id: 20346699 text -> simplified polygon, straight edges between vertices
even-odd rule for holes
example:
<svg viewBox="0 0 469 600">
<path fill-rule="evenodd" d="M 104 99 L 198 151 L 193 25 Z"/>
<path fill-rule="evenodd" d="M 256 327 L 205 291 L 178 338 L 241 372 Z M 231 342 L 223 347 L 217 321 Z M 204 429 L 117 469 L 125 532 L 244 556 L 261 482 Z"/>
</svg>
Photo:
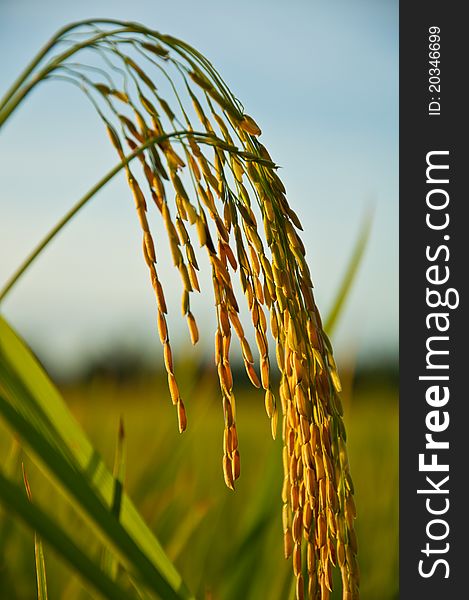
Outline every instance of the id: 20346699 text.
<svg viewBox="0 0 469 600">
<path fill-rule="evenodd" d="M 428 32 L 429 32 L 428 37 L 428 90 L 430 97 L 428 108 L 428 114 L 431 116 L 439 116 L 441 111 L 441 85 L 440 50 L 441 46 L 440 41 L 440 27 L 436 26 L 430 26 Z"/>
</svg>

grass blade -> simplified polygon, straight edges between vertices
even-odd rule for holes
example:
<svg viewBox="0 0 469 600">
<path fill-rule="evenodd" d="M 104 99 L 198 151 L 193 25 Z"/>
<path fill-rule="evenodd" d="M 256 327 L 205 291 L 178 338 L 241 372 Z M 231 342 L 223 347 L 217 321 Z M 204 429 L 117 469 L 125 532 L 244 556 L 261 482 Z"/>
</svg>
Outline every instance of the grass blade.
<svg viewBox="0 0 469 600">
<path fill-rule="evenodd" d="M 45 562 L 42 541 L 36 533 L 35 535 L 35 552 L 36 572 L 37 578 L 38 600 L 48 600 L 47 584 L 45 566 Z"/>
<path fill-rule="evenodd" d="M 123 421 L 121 418 L 119 425 L 116 448 L 113 474 L 114 478 L 114 489 L 111 510 L 117 519 L 119 519 L 122 502 L 122 496 L 124 484 L 125 470 L 125 437 Z M 110 576 L 114 581 L 116 578 L 119 564 L 115 556 L 107 546 L 103 548 L 102 559 L 102 567 Z"/>
<path fill-rule="evenodd" d="M 47 582 L 45 566 L 45 562 L 42 541 L 39 535 L 35 531 L 34 537 L 35 559 L 36 572 L 37 584 L 38 600 L 48 600 Z M 23 479 L 28 500 L 32 502 L 31 490 L 24 465 L 22 462 L 22 467 Z"/>
<path fill-rule="evenodd" d="M 344 306 L 345 302 L 349 295 L 353 283 L 356 277 L 358 270 L 363 258 L 370 234 L 372 222 L 372 214 L 370 210 L 365 216 L 364 221 L 360 229 L 357 240 L 344 276 L 341 282 L 331 309 L 325 321 L 324 329 L 330 336 L 336 326 Z"/>
</svg>

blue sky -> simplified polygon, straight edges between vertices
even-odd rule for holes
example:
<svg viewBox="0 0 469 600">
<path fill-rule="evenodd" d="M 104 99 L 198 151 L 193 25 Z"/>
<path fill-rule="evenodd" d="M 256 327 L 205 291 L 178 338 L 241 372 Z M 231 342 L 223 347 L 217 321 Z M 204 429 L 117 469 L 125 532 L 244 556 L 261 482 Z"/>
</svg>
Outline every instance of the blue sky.
<svg viewBox="0 0 469 600">
<path fill-rule="evenodd" d="M 290 202 L 302 219 L 307 254 L 316 289 L 316 299 L 323 315 L 327 314 L 367 207 L 375 206 L 373 231 L 362 268 L 334 339 L 339 356 L 357 352 L 363 358 L 398 352 L 398 3 L 386 0 L 267 2 L 242 0 L 236 3 L 207 0 L 168 2 L 137 0 L 130 2 L 99 0 L 76 3 L 45 0 L 41 2 L 4 0 L 0 4 L 1 93 L 51 35 L 66 22 L 96 16 L 133 20 L 184 39 L 200 50 L 214 63 L 238 98 L 262 126 L 262 140 L 281 169 Z M 153 347 L 155 334 L 155 309 L 146 271 L 140 255 L 140 234 L 128 192 L 121 178 L 114 181 L 67 227 L 5 302 L 3 311 L 49 363 L 65 369 L 110 344 L 126 343 Z M 79 91 L 65 84 L 47 83 L 38 88 L 5 126 L 0 135 L 0 284 L 50 227 L 116 160 L 97 118 Z M 194 307 L 198 316 L 212 330 L 210 303 L 205 296 Z M 177 310 L 171 318 L 176 338 L 185 339 Z M 178 290 L 170 298 L 179 304 Z M 176 281 L 168 266 L 166 276 Z M 209 331 L 207 348 L 213 339 Z"/>
</svg>

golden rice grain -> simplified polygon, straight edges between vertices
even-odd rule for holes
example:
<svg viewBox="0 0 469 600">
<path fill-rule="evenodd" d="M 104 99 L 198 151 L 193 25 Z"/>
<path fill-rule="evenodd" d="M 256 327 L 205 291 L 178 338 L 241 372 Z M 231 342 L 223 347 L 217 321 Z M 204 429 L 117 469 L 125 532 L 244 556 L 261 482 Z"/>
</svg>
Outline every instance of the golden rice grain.
<svg viewBox="0 0 469 600">
<path fill-rule="evenodd" d="M 261 378 L 262 386 L 264 389 L 268 389 L 270 384 L 270 372 L 269 361 L 267 355 L 265 355 L 261 357 Z"/>
<path fill-rule="evenodd" d="M 237 449 L 233 452 L 232 459 L 232 468 L 233 480 L 235 480 L 239 478 L 240 474 L 240 455 L 238 450 Z"/>
<path fill-rule="evenodd" d="M 317 517 L 316 526 L 316 535 L 317 541 L 319 548 L 323 547 L 326 544 L 327 530 L 326 520 L 323 513 L 319 513 Z"/>
<path fill-rule="evenodd" d="M 269 418 L 272 417 L 275 407 L 276 404 L 274 395 L 270 389 L 266 389 L 265 396 L 265 406 L 266 412 Z"/>
<path fill-rule="evenodd" d="M 167 342 L 166 342 L 163 347 L 164 353 L 164 359 L 165 367 L 168 373 L 172 373 L 173 371 L 173 361 L 171 348 L 169 343 Z"/>
<path fill-rule="evenodd" d="M 257 388 L 260 388 L 260 383 L 257 375 L 252 364 L 249 362 L 245 360 L 245 368 L 249 378 L 254 386 Z"/>
<path fill-rule="evenodd" d="M 168 373 L 168 384 L 172 401 L 174 405 L 176 405 L 180 399 L 179 390 L 176 380 L 173 374 L 172 373 Z"/>
<path fill-rule="evenodd" d="M 161 343 L 164 344 L 168 341 L 168 333 L 166 321 L 164 314 L 159 310 L 158 311 L 157 316 L 158 330 Z"/>
<path fill-rule="evenodd" d="M 293 549 L 293 569 L 295 576 L 297 576 L 301 574 L 301 565 L 302 561 L 301 552 L 301 543 L 295 543 Z"/>
<path fill-rule="evenodd" d="M 198 342 L 199 338 L 199 333 L 197 325 L 195 318 L 191 312 L 189 311 L 187 314 L 187 321 L 191 339 L 192 344 L 194 345 Z"/>
<path fill-rule="evenodd" d="M 186 429 L 187 423 L 187 419 L 184 405 L 181 399 L 180 398 L 177 404 L 178 416 L 178 424 L 180 433 L 181 433 Z"/>
<path fill-rule="evenodd" d="M 234 485 L 233 472 L 231 464 L 229 457 L 225 454 L 223 457 L 223 471 L 226 485 L 231 489 L 234 489 Z"/>
<path fill-rule="evenodd" d="M 293 540 L 291 532 L 289 528 L 284 531 L 284 552 L 285 558 L 289 558 L 291 555 L 293 551 Z"/>
<path fill-rule="evenodd" d="M 297 510 L 293 518 L 292 529 L 292 534 L 295 544 L 300 544 L 302 535 L 302 510 Z"/>
</svg>

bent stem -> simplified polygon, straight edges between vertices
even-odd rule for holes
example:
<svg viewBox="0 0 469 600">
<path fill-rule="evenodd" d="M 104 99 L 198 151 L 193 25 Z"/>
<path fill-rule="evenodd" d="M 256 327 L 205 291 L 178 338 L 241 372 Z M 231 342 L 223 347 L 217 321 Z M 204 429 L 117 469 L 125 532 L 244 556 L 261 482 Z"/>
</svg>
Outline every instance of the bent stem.
<svg viewBox="0 0 469 600">
<path fill-rule="evenodd" d="M 166 43 L 171 46 L 179 53 L 188 52 L 196 57 L 208 70 L 220 85 L 224 92 L 234 101 L 234 98 L 223 80 L 208 60 L 189 45 L 171 36 L 161 35 L 158 31 L 145 28 L 137 23 L 127 22 L 121 20 L 107 19 L 87 19 L 72 23 L 60 29 L 25 68 L 0 101 L 0 129 L 17 107 L 38 83 L 45 80 L 51 71 L 60 66 L 63 62 L 82 49 L 93 46 L 100 40 L 122 32 L 135 32 L 149 35 Z M 63 53 L 57 56 L 40 71 L 27 83 L 28 78 L 62 37 L 73 30 L 87 25 L 107 25 L 117 27 L 118 29 L 99 32 L 87 40 L 75 44 Z"/>
<path fill-rule="evenodd" d="M 66 33 L 76 25 L 72 24 L 60 29 L 38 53 L 30 63 L 26 67 L 18 77 L 0 101 L 0 106 L 5 107 L 7 103 L 14 95 L 20 87 L 53 47 L 61 36 Z"/>
<path fill-rule="evenodd" d="M 119 29 L 111 31 L 100 33 L 82 43 L 76 44 L 73 47 L 57 57 L 49 64 L 48 64 L 38 73 L 34 77 L 34 78 L 21 89 L 21 85 L 29 75 L 40 62 L 45 55 L 53 46 L 59 38 L 55 39 L 26 69 L 23 75 L 13 86 L 6 96 L 7 100 L 1 102 L 0 117 L 0 128 L 17 107 L 38 83 L 45 80 L 49 74 L 66 60 L 82 49 L 91 46 L 101 39 L 113 34 L 125 31 L 127 29 Z"/>
</svg>

